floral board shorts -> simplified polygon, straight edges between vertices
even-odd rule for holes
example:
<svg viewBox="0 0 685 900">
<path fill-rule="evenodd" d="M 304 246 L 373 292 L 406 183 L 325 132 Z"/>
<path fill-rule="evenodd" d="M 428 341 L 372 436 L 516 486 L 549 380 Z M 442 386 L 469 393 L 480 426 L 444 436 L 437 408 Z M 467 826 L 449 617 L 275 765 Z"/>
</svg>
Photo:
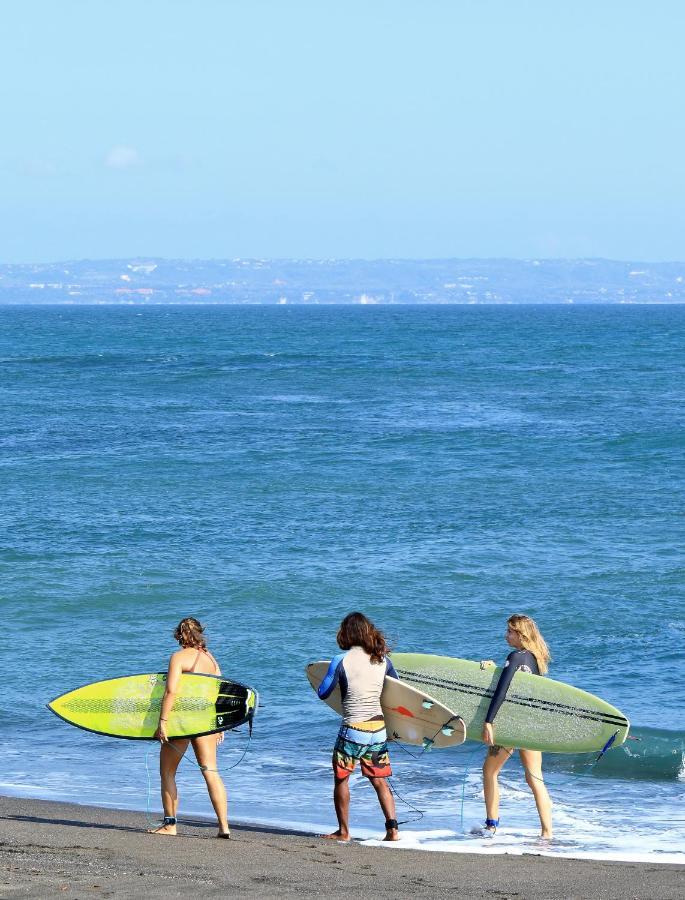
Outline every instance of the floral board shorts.
<svg viewBox="0 0 685 900">
<path fill-rule="evenodd" d="M 350 775 L 359 760 L 362 774 L 367 777 L 388 777 L 392 775 L 388 750 L 385 722 L 381 717 L 368 721 L 348 724 L 342 723 L 333 752 L 332 764 L 336 778 L 343 779 Z"/>
</svg>

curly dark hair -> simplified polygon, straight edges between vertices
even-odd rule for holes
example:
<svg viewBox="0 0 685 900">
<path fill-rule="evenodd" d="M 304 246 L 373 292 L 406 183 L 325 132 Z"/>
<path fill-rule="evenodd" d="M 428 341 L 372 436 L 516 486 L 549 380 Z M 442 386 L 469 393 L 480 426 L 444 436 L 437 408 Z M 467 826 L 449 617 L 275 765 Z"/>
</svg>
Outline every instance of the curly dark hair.
<svg viewBox="0 0 685 900">
<path fill-rule="evenodd" d="M 204 631 L 202 624 L 196 618 L 190 617 L 186 617 L 179 623 L 174 632 L 174 637 L 183 648 L 194 648 L 206 650 L 206 644 L 203 633 Z"/>
<path fill-rule="evenodd" d="M 348 650 L 355 646 L 360 646 L 369 654 L 373 663 L 381 663 L 390 650 L 382 632 L 376 628 L 372 622 L 360 612 L 352 612 L 345 617 L 341 623 L 337 635 L 337 643 L 341 649 Z"/>
</svg>

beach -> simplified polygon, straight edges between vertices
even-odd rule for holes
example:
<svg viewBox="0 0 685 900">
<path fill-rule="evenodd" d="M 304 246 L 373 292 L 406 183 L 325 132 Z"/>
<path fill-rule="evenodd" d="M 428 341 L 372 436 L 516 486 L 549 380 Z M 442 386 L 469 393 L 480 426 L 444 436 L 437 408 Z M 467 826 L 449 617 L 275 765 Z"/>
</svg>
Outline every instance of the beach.
<svg viewBox="0 0 685 900">
<path fill-rule="evenodd" d="M 489 897 L 498 898 L 644 898 L 668 900 L 682 896 L 685 866 L 560 859 L 532 855 L 491 857 L 467 854 L 431 853 L 396 847 L 374 847 L 325 841 L 316 835 L 233 825 L 231 842 L 214 840 L 215 824 L 201 819 L 181 823 L 178 838 L 148 837 L 143 813 L 28 799 L 0 797 L 0 849 L 2 856 L 0 895 L 5 898 L 36 897 L 160 897 L 248 895 L 273 897 L 287 895 L 338 897 L 371 891 L 380 896 L 430 896 L 451 891 L 464 898 Z"/>
</svg>

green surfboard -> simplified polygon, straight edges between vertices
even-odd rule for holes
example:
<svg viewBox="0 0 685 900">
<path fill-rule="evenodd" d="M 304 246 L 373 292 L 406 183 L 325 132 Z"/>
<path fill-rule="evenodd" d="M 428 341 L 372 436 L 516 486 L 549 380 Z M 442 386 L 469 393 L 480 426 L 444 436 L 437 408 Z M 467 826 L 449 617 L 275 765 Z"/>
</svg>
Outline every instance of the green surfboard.
<svg viewBox="0 0 685 900">
<path fill-rule="evenodd" d="M 158 724 L 161 704 L 166 682 L 167 673 L 148 673 L 117 678 L 91 683 L 62 695 L 49 703 L 48 708 L 68 723 L 86 730 L 114 737 L 133 739 L 152 739 Z M 257 708 L 258 696 L 251 688 L 220 676 L 184 672 L 181 676 L 174 704 L 168 718 L 167 731 L 170 738 L 193 737 L 228 730 L 251 720 Z"/>
<path fill-rule="evenodd" d="M 610 741 L 612 746 L 622 745 L 628 734 L 629 722 L 619 710 L 590 693 L 555 680 L 519 671 L 515 673 L 504 701 L 495 719 L 495 742 L 501 746 L 561 753 L 600 752 Z M 480 740 L 484 719 L 502 669 L 492 667 L 482 670 L 478 662 L 427 654 L 407 653 L 393 653 L 391 658 L 400 678 L 432 695 L 465 721 L 468 739 Z"/>
</svg>

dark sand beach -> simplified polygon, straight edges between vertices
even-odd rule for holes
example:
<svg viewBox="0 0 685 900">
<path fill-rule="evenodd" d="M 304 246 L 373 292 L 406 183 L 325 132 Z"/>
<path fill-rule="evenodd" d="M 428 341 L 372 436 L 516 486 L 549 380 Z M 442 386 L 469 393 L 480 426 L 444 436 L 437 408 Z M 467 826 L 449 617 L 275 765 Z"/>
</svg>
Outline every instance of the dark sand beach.
<svg viewBox="0 0 685 900">
<path fill-rule="evenodd" d="M 433 896 L 453 892 L 461 897 L 516 898 L 645 898 L 681 898 L 685 890 L 685 866 L 544 858 L 535 855 L 513 856 L 482 856 L 380 848 L 327 842 L 315 836 L 233 825 L 234 839 L 229 842 L 215 840 L 215 825 L 199 820 L 182 824 L 177 839 L 147 836 L 145 814 L 46 801 L 0 797 L 0 846 L 2 853 L 1 897 L 6 898 L 165 897 L 275 896 L 292 895 L 332 897 L 362 895 L 370 891 L 376 896 Z"/>
</svg>

